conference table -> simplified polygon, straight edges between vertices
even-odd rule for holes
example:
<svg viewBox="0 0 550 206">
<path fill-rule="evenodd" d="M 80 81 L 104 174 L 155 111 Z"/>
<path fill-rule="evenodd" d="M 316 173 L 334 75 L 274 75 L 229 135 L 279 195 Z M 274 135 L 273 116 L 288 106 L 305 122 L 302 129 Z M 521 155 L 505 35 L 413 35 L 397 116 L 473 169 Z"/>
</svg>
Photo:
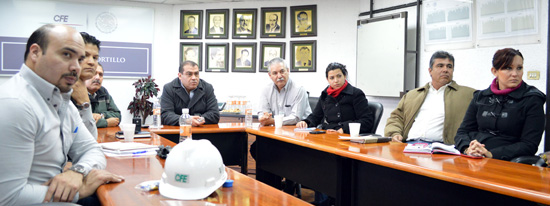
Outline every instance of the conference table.
<svg viewBox="0 0 550 206">
<path fill-rule="evenodd" d="M 120 183 L 112 183 L 103 185 L 98 188 L 97 193 L 102 205 L 214 205 L 311 205 L 299 199 L 251 178 L 243 174 L 228 168 L 225 169 L 228 174 L 228 179 L 234 180 L 233 187 L 226 188 L 222 187 L 218 189 L 208 197 L 202 200 L 188 201 L 183 201 L 166 198 L 160 195 L 158 191 L 145 192 L 134 188 L 137 185 L 143 182 L 153 180 L 160 180 L 163 170 L 165 160 L 155 155 L 139 157 L 106 157 L 107 161 L 107 166 L 106 170 L 125 177 L 124 181 Z M 164 138 L 159 135 L 162 131 L 151 130 L 152 134 L 150 138 L 138 138 L 133 141 L 154 145 L 176 146 L 174 142 Z M 121 130 L 117 127 L 98 129 L 98 143 L 120 141 L 115 136 L 115 132 Z M 217 128 L 209 126 L 212 133 L 222 134 L 228 131 L 244 131 L 244 126 L 239 130 L 234 130 L 228 127 Z M 173 132 L 170 127 L 165 127 L 165 133 Z M 193 132 L 200 130 L 194 128 Z"/>
<path fill-rule="evenodd" d="M 411 154 L 402 152 L 406 144 L 402 143 L 386 143 L 360 144 L 338 139 L 339 134 L 310 134 L 306 132 L 294 132 L 295 126 L 284 126 L 275 130 L 273 126 L 244 128 L 242 123 L 221 123 L 217 125 L 205 125 L 201 128 L 193 128 L 193 137 L 198 133 L 208 134 L 222 138 L 228 133 L 245 133 L 255 135 L 257 147 L 256 162 L 256 179 L 274 187 L 280 186 L 280 177 L 284 177 L 335 198 L 337 205 L 396 205 L 400 204 L 417 205 L 532 205 L 536 203 L 550 204 L 550 169 L 486 158 L 482 159 L 472 159 L 460 156 L 439 154 Z M 162 135 L 180 133 L 177 127 L 164 126 L 164 128 L 153 132 Z M 156 138 L 156 134 L 149 141 L 153 144 L 165 144 L 166 138 Z M 237 146 L 235 150 L 239 154 L 247 144 L 240 141 L 245 145 Z"/>
<path fill-rule="evenodd" d="M 246 128 L 247 133 L 256 135 L 257 152 L 256 157 L 256 179 L 271 185 L 280 185 L 280 177 L 285 177 L 310 188 L 336 198 L 336 205 L 482 205 L 537 205 L 535 203 L 550 204 L 550 169 L 488 158 L 474 159 L 454 155 L 436 154 L 418 154 L 402 153 L 406 143 L 384 143 L 362 144 L 339 140 L 339 134 L 310 134 L 306 132 L 294 132 L 295 126 L 283 126 L 282 128 L 266 127 Z"/>
</svg>

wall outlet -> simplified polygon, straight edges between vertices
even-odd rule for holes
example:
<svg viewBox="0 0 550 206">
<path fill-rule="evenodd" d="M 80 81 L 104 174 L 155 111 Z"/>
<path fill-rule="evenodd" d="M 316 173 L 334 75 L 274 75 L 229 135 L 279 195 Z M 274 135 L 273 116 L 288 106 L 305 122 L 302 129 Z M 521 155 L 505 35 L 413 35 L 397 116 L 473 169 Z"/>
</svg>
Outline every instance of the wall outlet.
<svg viewBox="0 0 550 206">
<path fill-rule="evenodd" d="M 527 76 L 528 79 L 531 80 L 539 80 L 540 78 L 540 71 L 528 71 Z"/>
</svg>

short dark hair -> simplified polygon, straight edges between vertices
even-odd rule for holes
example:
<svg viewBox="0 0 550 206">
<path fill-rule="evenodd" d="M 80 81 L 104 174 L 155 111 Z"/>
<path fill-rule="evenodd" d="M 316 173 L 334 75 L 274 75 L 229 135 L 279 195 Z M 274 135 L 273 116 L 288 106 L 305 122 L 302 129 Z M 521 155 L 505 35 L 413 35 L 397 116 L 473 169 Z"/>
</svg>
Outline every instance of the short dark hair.
<svg viewBox="0 0 550 206">
<path fill-rule="evenodd" d="M 188 61 L 185 61 L 181 63 L 179 68 L 179 72 L 183 74 L 184 70 L 183 67 L 189 65 L 193 67 L 197 66 L 198 68 L 198 64 L 192 61 L 186 60 Z"/>
<path fill-rule="evenodd" d="M 346 66 L 340 63 L 334 62 L 329 64 L 326 70 L 326 78 L 328 78 L 328 75 L 329 71 L 336 70 L 336 69 L 340 69 L 344 75 L 346 77 L 347 77 L 347 73 Z"/>
<path fill-rule="evenodd" d="M 506 48 L 498 50 L 497 50 L 493 57 L 492 63 L 493 67 L 497 70 L 503 69 L 509 67 L 513 62 L 515 56 L 519 56 L 523 59 L 524 59 L 522 53 L 518 50 L 511 48 Z"/>
<path fill-rule="evenodd" d="M 306 46 L 302 46 L 304 47 L 301 47 L 299 51 L 305 50 L 309 50 L 307 51 L 310 52 L 310 49 Z"/>
<path fill-rule="evenodd" d="M 303 20 L 301 16 L 302 15 L 304 15 L 308 16 L 308 14 L 304 11 L 302 11 L 298 13 L 297 17 L 298 21 L 302 21 Z"/>
<path fill-rule="evenodd" d="M 93 36 L 85 32 L 80 32 L 81 35 L 83 39 L 85 44 L 91 44 L 95 45 L 98 49 L 98 51 L 100 50 L 100 46 L 101 42 Z"/>
<path fill-rule="evenodd" d="M 30 51 L 29 51 L 31 46 L 36 43 L 42 50 L 42 54 L 45 54 L 49 43 L 49 32 L 57 25 L 51 24 L 47 24 L 42 26 L 33 32 L 29 38 L 26 45 L 26 49 L 24 55 L 24 61 L 26 61 L 28 55 Z"/>
<path fill-rule="evenodd" d="M 241 51 L 241 56 L 243 53 L 244 52 L 246 51 L 249 55 L 250 53 L 247 49 L 243 49 Z"/>
<path fill-rule="evenodd" d="M 193 18 L 195 21 L 195 17 L 194 16 L 190 16 L 190 18 L 189 16 L 187 20 L 189 21 L 189 19 Z"/>
<path fill-rule="evenodd" d="M 445 51 L 436 51 L 432 56 L 430 59 L 430 67 L 428 68 L 432 68 L 434 63 L 435 59 L 449 59 L 452 63 L 454 67 L 455 65 L 454 59 L 453 55 Z"/>
</svg>

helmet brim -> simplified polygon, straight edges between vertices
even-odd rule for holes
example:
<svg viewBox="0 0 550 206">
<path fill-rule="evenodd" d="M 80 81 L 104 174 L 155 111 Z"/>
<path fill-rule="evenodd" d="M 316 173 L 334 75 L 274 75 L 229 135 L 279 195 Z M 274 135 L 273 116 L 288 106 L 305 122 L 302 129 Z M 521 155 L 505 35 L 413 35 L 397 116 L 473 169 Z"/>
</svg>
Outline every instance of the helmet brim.
<svg viewBox="0 0 550 206">
<path fill-rule="evenodd" d="M 177 187 L 167 183 L 164 178 L 166 176 L 165 172 L 159 183 L 159 191 L 162 196 L 173 199 L 184 200 L 196 200 L 203 199 L 207 197 L 223 185 L 223 184 L 227 179 L 227 175 L 226 171 L 223 171 L 222 177 L 213 185 L 209 187 L 193 188 L 189 188 Z"/>
</svg>

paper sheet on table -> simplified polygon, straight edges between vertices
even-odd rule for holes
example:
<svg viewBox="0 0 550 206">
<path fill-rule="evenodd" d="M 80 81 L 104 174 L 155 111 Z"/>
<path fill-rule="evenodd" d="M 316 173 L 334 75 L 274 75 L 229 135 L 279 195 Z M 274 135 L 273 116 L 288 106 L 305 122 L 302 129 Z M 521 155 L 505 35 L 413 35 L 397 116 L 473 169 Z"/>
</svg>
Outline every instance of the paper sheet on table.
<svg viewBox="0 0 550 206">
<path fill-rule="evenodd" d="M 316 129 L 315 127 L 312 127 L 308 128 L 296 128 L 295 127 L 294 132 L 307 132 L 312 131 Z"/>
</svg>

